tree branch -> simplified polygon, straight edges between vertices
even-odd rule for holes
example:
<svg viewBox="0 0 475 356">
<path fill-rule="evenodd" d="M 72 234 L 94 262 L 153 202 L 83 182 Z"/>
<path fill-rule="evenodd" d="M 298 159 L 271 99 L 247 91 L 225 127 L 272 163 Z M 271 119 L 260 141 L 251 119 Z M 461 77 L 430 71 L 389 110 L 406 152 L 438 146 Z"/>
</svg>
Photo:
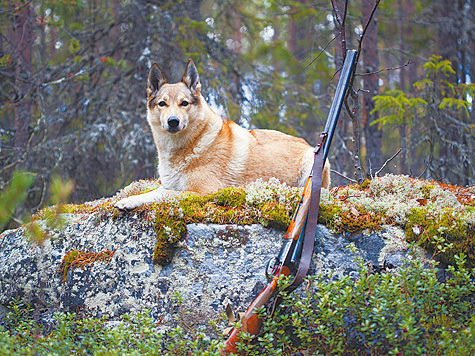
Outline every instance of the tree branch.
<svg viewBox="0 0 475 356">
<path fill-rule="evenodd" d="M 335 16 L 336 20 L 340 27 L 342 26 L 342 20 L 338 9 L 336 5 L 335 0 L 331 0 L 332 6 L 335 13 Z"/>
<path fill-rule="evenodd" d="M 343 17 L 342 17 L 338 8 L 337 8 L 335 0 L 331 0 L 333 10 L 335 14 L 336 21 L 340 28 L 339 35 L 340 33 L 341 40 L 342 54 L 341 52 L 342 58 L 342 63 L 344 62 L 346 55 L 346 21 L 348 5 L 348 0 L 345 0 L 344 10 L 343 13 Z"/>
<path fill-rule="evenodd" d="M 375 171 L 374 177 L 377 177 L 380 172 L 385 168 L 388 163 L 392 160 L 401 152 L 402 148 L 400 148 L 394 155 L 387 160 L 386 161 L 380 169 L 376 172 Z"/>
<path fill-rule="evenodd" d="M 375 4 L 369 17 L 367 22 L 364 27 L 362 34 L 360 37 L 360 39 L 358 41 L 359 44 L 358 49 L 358 53 L 360 53 L 362 45 L 363 40 L 369 26 L 373 18 L 377 8 L 380 2 L 380 0 L 376 0 Z"/>
<path fill-rule="evenodd" d="M 101 64 L 101 61 L 99 59 L 92 67 L 84 69 L 82 69 L 78 72 L 70 76 L 66 76 L 57 80 L 45 83 L 42 83 L 37 86 L 46 87 L 52 85 L 59 84 L 63 82 L 68 81 L 76 77 L 84 74 L 92 70 L 100 64 Z"/>
<path fill-rule="evenodd" d="M 19 5 L 7 10 L 0 10 L 0 14 L 6 14 L 13 13 L 19 10 L 24 7 L 29 5 L 32 1 L 33 0 L 30 0 L 23 4 Z"/>
<path fill-rule="evenodd" d="M 327 48 L 334 40 L 340 36 L 340 33 L 339 33 L 330 40 L 318 54 L 310 63 L 309 62 L 305 68 L 307 68 L 311 65 L 324 53 Z"/>
<path fill-rule="evenodd" d="M 365 73 L 361 73 L 355 74 L 358 76 L 364 76 L 378 74 L 384 71 L 388 71 L 400 69 L 410 65 L 414 63 L 414 61 L 410 59 L 409 59 L 407 63 L 403 65 L 396 67 L 386 68 L 376 71 Z"/>
</svg>

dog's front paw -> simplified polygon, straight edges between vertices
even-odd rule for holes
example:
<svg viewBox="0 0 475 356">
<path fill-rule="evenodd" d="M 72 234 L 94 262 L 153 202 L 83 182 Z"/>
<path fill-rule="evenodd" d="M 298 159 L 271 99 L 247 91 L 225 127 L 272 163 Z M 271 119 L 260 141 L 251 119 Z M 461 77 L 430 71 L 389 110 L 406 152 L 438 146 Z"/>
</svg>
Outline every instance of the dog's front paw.
<svg viewBox="0 0 475 356">
<path fill-rule="evenodd" d="M 145 202 L 141 199 L 140 195 L 136 195 L 138 196 L 133 196 L 126 198 L 122 199 L 115 203 L 114 207 L 119 210 L 124 211 L 129 211 L 134 209 L 144 204 Z"/>
</svg>

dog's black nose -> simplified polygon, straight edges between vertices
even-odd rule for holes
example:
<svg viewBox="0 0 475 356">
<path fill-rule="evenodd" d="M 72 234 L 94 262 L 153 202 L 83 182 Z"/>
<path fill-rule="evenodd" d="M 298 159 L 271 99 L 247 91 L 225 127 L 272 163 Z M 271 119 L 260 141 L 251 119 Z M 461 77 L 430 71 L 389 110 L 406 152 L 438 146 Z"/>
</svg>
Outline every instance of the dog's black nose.
<svg viewBox="0 0 475 356">
<path fill-rule="evenodd" d="M 180 123 L 179 119 L 176 117 L 173 116 L 169 118 L 167 122 L 168 123 L 169 131 L 175 132 L 178 131 L 178 127 Z"/>
</svg>

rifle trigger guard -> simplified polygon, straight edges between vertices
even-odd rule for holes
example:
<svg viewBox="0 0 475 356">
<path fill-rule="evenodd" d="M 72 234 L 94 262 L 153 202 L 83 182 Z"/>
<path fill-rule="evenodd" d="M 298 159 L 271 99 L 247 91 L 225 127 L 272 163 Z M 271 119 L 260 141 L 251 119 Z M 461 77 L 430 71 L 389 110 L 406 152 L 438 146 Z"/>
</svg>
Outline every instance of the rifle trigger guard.
<svg viewBox="0 0 475 356">
<path fill-rule="evenodd" d="M 267 279 L 270 280 L 273 278 L 273 274 L 275 270 L 275 267 L 278 261 L 276 257 L 272 257 L 268 262 L 265 272 L 266 276 Z"/>
</svg>

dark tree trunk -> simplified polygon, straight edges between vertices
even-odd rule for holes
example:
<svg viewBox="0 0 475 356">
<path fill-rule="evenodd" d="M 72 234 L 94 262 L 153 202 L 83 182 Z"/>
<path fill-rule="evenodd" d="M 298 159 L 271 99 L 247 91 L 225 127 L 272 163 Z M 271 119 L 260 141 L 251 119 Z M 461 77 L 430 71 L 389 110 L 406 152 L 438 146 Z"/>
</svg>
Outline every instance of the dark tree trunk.
<svg viewBox="0 0 475 356">
<path fill-rule="evenodd" d="M 335 35 L 338 38 L 335 45 L 335 60 L 336 70 L 339 70 L 343 66 L 344 58 L 344 52 L 346 49 L 346 36 L 345 25 L 346 21 L 343 17 L 345 14 L 345 0 L 335 0 L 336 8 L 333 8 L 333 12 L 335 28 Z M 335 76 L 335 80 L 338 81 L 339 77 L 339 71 Z"/>
<path fill-rule="evenodd" d="M 382 165 L 382 132 L 377 125 L 371 125 L 372 122 L 378 118 L 378 113 L 370 114 L 374 107 L 374 102 L 372 98 L 379 93 L 379 78 L 377 74 L 364 76 L 364 87 L 365 91 L 363 95 L 363 125 L 366 141 L 366 148 L 367 156 L 366 156 L 368 171 L 371 173 L 379 169 Z M 365 73 L 370 73 L 378 70 L 379 66 L 378 50 L 377 46 L 378 42 L 377 27 L 377 15 L 375 14 L 369 26 L 365 35 L 362 51 L 363 57 L 363 68 Z M 367 23 L 375 5 L 375 0 L 362 0 L 362 14 L 363 26 Z"/>
<path fill-rule="evenodd" d="M 305 13 L 305 8 L 310 5 L 308 0 L 296 0 L 296 5 L 292 6 L 288 26 L 288 50 L 292 53 L 293 61 L 293 65 L 284 70 L 288 72 L 292 82 L 297 86 L 293 88 L 289 88 L 289 92 L 294 91 L 301 91 L 309 90 L 309 84 L 305 67 L 309 63 L 311 50 L 309 44 L 312 43 L 314 34 L 312 29 L 309 25 L 310 18 Z M 305 121 L 306 132 L 299 131 L 299 134 L 311 144 L 315 144 L 319 133 L 323 128 L 316 118 L 313 113 L 309 113 L 307 108 L 303 107 L 296 108 L 293 96 L 287 96 L 288 107 L 293 106 L 296 113 L 293 117 L 287 117 L 286 120 L 294 120 L 298 117 Z M 298 127 L 299 123 L 295 123 L 290 126 Z M 306 115 L 308 119 L 302 119 Z"/>
<path fill-rule="evenodd" d="M 308 29 L 308 23 L 303 23 L 301 15 L 296 18 L 291 15 L 289 23 L 289 40 L 288 45 L 290 51 L 296 59 L 301 65 L 302 68 L 307 64 L 302 62 L 307 58 L 308 50 L 308 43 L 311 43 L 311 35 Z M 297 2 L 303 4 L 307 4 L 309 0 L 297 0 Z"/>
<path fill-rule="evenodd" d="M 15 63 L 15 85 L 17 93 L 17 102 L 15 106 L 15 119 L 14 123 L 15 137 L 15 146 L 19 152 L 26 148 L 31 132 L 30 127 L 32 103 L 31 96 L 31 92 L 32 48 L 33 38 L 31 13 L 30 5 L 26 5 L 17 10 L 13 17 L 12 32 L 13 56 Z"/>
<path fill-rule="evenodd" d="M 239 13 L 237 11 L 233 11 L 232 16 L 232 28 L 234 29 L 232 37 L 233 41 L 233 50 L 237 53 L 235 54 L 241 55 L 242 53 L 242 42 L 243 36 L 241 31 L 242 21 L 241 21 Z"/>
<path fill-rule="evenodd" d="M 444 59 L 448 59 L 451 63 L 456 73 L 451 75 L 450 82 L 456 82 L 461 77 L 460 68 L 459 50 L 460 28 L 460 17 L 459 12 L 460 3 L 464 3 L 466 1 L 456 0 L 445 0 L 439 2 L 438 15 L 437 17 L 439 21 L 437 21 L 438 27 L 439 38 L 437 42 L 439 44 L 438 53 Z"/>
<path fill-rule="evenodd" d="M 438 42 L 439 46 L 439 53 L 444 59 L 448 59 L 452 64 L 455 74 L 450 74 L 450 81 L 453 83 L 465 83 L 471 67 L 473 73 L 473 64 L 470 66 L 470 53 L 473 53 L 473 42 L 468 41 L 471 35 L 473 40 L 473 22 L 473 11 L 470 11 L 472 5 L 469 1 L 463 0 L 448 0 L 439 2 L 438 12 L 440 21 L 438 22 L 439 38 Z M 468 182 L 468 176 L 469 172 L 467 160 L 462 159 L 463 154 L 457 146 L 444 144 L 439 151 L 440 159 L 445 165 L 445 174 L 442 178 L 454 184 L 464 184 Z M 445 138 L 453 142 L 458 142 L 464 147 L 466 143 L 459 127 L 448 122 L 444 129 Z M 471 80 L 473 83 L 473 76 Z"/>
<path fill-rule="evenodd" d="M 405 39 L 404 32 L 405 34 L 406 25 L 404 19 L 404 12 L 405 0 L 398 0 L 398 33 L 399 41 L 400 63 L 402 66 L 405 61 Z M 400 142 L 401 150 L 399 164 L 400 164 L 399 171 L 402 174 L 408 174 L 407 163 L 408 148 L 407 141 L 407 125 L 404 117 L 399 129 Z M 400 83 L 400 90 L 405 92 L 406 86 L 406 68 L 402 67 L 400 70 L 400 75 L 399 79 Z"/>
<path fill-rule="evenodd" d="M 345 28 L 346 18 L 344 18 L 345 12 L 345 0 L 335 0 L 335 6 L 333 9 L 333 21 L 335 26 L 335 30 L 334 34 L 336 38 L 334 49 L 335 75 L 333 79 L 336 87 L 340 76 L 340 69 L 342 68 L 344 60 L 344 50 L 346 50 L 346 33 Z M 353 170 L 350 159 L 348 158 L 351 147 L 347 147 L 349 143 L 344 137 L 351 137 L 350 129 L 349 125 L 350 121 L 346 115 L 345 111 L 343 109 L 337 125 L 337 133 L 343 142 L 344 143 L 335 145 L 336 154 L 332 161 L 333 166 L 335 170 L 347 175 Z M 346 184 L 346 181 L 341 181 L 342 184 Z"/>
</svg>

